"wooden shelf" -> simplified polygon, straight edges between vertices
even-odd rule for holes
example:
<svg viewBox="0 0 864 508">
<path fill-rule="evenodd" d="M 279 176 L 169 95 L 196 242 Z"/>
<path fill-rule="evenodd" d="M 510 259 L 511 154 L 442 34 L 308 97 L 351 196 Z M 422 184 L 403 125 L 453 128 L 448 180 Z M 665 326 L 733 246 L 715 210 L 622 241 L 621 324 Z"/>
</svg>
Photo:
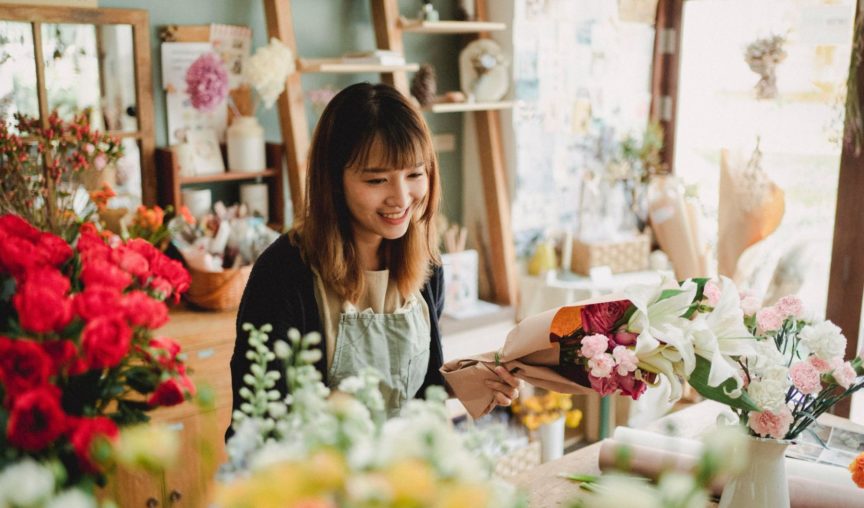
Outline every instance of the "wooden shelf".
<svg viewBox="0 0 864 508">
<path fill-rule="evenodd" d="M 180 185 L 200 183 L 207 183 L 246 180 L 250 180 L 258 178 L 271 177 L 276 175 L 277 171 L 273 169 L 267 169 L 267 170 L 255 172 L 246 172 L 230 171 L 221 173 L 193 176 L 180 176 Z"/>
<path fill-rule="evenodd" d="M 413 63 L 408 63 L 400 65 L 365 64 L 353 63 L 346 63 L 338 59 L 300 59 L 298 67 L 301 73 L 374 73 L 401 72 L 405 71 L 412 72 L 419 70 L 419 64 Z"/>
<path fill-rule="evenodd" d="M 403 32 L 410 33 L 441 34 L 451 34 L 476 33 L 506 30 L 506 23 L 473 21 L 443 21 L 433 22 L 418 20 L 400 18 L 400 26 Z"/>
<path fill-rule="evenodd" d="M 472 111 L 487 111 L 509 109 L 513 107 L 513 101 L 503 101 L 499 102 L 466 102 L 438 103 L 423 109 L 435 113 L 471 112 Z"/>
</svg>

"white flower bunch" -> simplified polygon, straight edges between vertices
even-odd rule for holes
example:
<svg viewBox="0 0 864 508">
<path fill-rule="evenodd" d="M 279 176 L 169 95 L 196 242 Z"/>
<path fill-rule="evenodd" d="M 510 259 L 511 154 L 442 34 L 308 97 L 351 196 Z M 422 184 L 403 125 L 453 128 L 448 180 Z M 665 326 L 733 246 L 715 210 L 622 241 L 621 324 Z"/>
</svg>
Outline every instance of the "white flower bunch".
<svg viewBox="0 0 864 508">
<path fill-rule="evenodd" d="M 271 38 L 268 45 L 258 48 L 248 61 L 244 73 L 244 78 L 259 94 L 265 107 L 270 108 L 284 89 L 286 78 L 296 70 L 293 53 L 289 47 L 276 38 Z"/>
<path fill-rule="evenodd" d="M 62 467 L 59 463 L 53 465 L 40 463 L 29 457 L 25 457 L 19 461 L 5 467 L 0 473 L 0 506 L 7 507 L 58 508 L 97 508 L 96 499 L 91 495 L 79 489 L 68 489 L 56 494 L 55 490 L 59 485 L 57 476 L 62 471 Z"/>
</svg>

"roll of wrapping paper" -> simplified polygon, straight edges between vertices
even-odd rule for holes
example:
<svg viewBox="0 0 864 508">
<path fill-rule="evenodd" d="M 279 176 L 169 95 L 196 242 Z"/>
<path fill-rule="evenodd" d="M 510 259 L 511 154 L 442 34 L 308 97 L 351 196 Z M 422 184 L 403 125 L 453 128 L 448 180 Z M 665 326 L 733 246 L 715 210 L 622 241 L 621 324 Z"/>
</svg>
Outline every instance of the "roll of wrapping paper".
<svg viewBox="0 0 864 508">
<path fill-rule="evenodd" d="M 623 435 L 618 427 L 614 438 L 602 441 L 599 457 L 599 467 L 602 472 L 617 469 L 625 464 L 627 472 L 656 480 L 662 472 L 671 470 L 689 472 L 695 468 L 698 455 L 701 451 L 701 443 L 692 439 L 675 438 L 650 432 L 628 429 Z M 831 508 L 864 506 L 864 490 L 857 488 L 851 480 L 851 475 L 845 468 L 786 458 L 786 467 L 792 506 L 796 508 Z M 711 486 L 712 494 L 720 496 L 726 479 L 720 479 Z M 618 436 L 623 436 L 624 441 L 619 441 Z"/>
</svg>

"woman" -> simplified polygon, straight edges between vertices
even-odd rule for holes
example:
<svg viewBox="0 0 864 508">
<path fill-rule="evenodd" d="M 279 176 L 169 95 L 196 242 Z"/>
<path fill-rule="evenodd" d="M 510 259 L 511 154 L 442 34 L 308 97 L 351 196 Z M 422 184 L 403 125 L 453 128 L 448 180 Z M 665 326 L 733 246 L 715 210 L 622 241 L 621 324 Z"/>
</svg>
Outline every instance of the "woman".
<svg viewBox="0 0 864 508">
<path fill-rule="evenodd" d="M 291 327 L 303 333 L 320 332 L 322 356 L 316 365 L 328 387 L 337 388 L 341 380 L 370 365 L 383 375 L 381 386 L 388 413 L 393 416 L 410 397 L 422 396 L 428 386 L 445 384 L 441 375 L 442 351 L 438 323 L 443 307 L 442 275 L 434 226 L 440 197 L 439 171 L 429 132 L 422 115 L 397 91 L 388 85 L 361 83 L 346 88 L 334 97 L 323 113 L 314 134 L 309 157 L 305 211 L 291 231 L 274 242 L 256 261 L 242 299 L 237 320 L 237 339 L 231 363 L 234 409 L 239 408 L 243 374 L 248 373 L 248 335 L 240 326 L 248 322 L 258 327 L 269 322 L 273 327 L 271 338 L 284 338 Z M 516 395 L 517 380 L 502 367 L 500 382 L 492 382 L 497 404 L 508 405 Z M 283 378 L 277 388 L 284 394 L 286 389 Z"/>
</svg>

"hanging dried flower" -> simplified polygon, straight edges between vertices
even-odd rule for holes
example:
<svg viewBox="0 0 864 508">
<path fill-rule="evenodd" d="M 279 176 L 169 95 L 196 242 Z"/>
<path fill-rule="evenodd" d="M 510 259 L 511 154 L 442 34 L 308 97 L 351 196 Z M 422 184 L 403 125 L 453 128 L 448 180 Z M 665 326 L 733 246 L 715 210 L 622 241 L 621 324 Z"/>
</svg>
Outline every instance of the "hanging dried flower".
<svg viewBox="0 0 864 508">
<path fill-rule="evenodd" d="M 260 47 L 248 61 L 244 72 L 246 81 L 258 92 L 265 107 L 270 108 L 284 89 L 287 77 L 294 72 L 296 68 L 292 51 L 289 47 L 276 38 L 272 38 L 267 46 Z"/>
<path fill-rule="evenodd" d="M 206 53 L 197 58 L 188 69 L 185 77 L 187 86 L 186 92 L 189 94 L 192 106 L 197 110 L 205 112 L 212 111 L 224 101 L 229 90 L 228 75 L 220 58 L 212 53 Z"/>
<path fill-rule="evenodd" d="M 783 46 L 786 42 L 785 37 L 778 35 L 758 39 L 748 45 L 745 54 L 745 60 L 752 71 L 760 75 L 760 79 L 755 88 L 757 99 L 771 99 L 776 97 L 778 91 L 777 87 L 776 68 L 778 64 L 785 60 L 787 54 Z"/>
</svg>

